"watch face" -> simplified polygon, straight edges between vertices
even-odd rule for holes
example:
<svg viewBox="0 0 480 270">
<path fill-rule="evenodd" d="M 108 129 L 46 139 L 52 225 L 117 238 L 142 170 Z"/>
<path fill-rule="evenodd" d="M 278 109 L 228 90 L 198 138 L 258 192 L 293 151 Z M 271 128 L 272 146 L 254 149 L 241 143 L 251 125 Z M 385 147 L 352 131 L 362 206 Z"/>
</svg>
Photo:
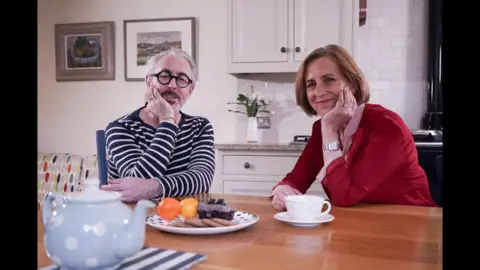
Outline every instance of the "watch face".
<svg viewBox="0 0 480 270">
<path fill-rule="evenodd" d="M 330 144 L 332 150 L 338 150 L 339 146 L 338 148 L 338 143 L 336 142 L 332 142 L 331 145 Z"/>
<path fill-rule="evenodd" d="M 326 144 L 326 149 L 330 151 L 335 151 L 339 150 L 339 143 L 337 142 L 330 142 Z"/>
</svg>

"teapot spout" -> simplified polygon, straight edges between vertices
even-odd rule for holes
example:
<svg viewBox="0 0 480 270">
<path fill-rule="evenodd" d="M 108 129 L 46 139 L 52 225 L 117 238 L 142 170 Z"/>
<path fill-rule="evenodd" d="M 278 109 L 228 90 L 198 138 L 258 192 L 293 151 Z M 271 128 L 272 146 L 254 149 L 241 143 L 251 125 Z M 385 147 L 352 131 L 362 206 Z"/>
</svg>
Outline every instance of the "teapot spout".
<svg viewBox="0 0 480 270">
<path fill-rule="evenodd" d="M 115 239 L 117 243 L 115 245 L 116 252 L 116 256 L 122 258 L 126 258 L 135 254 L 140 251 L 143 247 L 145 239 L 146 220 L 148 213 L 148 209 L 155 207 L 155 203 L 147 200 L 138 201 L 131 215 L 129 222 L 123 226 L 123 227 L 118 233 Z"/>
</svg>

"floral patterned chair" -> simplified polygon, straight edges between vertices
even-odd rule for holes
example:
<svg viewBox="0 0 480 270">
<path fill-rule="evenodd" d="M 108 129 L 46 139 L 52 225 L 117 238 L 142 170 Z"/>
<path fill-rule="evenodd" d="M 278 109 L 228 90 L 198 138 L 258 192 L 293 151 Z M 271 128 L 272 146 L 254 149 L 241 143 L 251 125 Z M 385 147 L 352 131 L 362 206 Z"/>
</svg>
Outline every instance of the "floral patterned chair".
<svg viewBox="0 0 480 270">
<path fill-rule="evenodd" d="M 37 184 L 37 198 L 39 203 L 42 204 L 49 192 L 54 192 L 67 193 L 82 191 L 83 182 L 80 177 L 82 167 L 83 157 L 73 154 L 61 154 L 57 153 L 43 154 L 37 154 L 38 175 Z"/>
<path fill-rule="evenodd" d="M 84 157 L 82 169 L 80 178 L 82 183 L 86 180 L 94 179 L 98 179 L 98 164 L 97 155 L 92 155 Z"/>
</svg>

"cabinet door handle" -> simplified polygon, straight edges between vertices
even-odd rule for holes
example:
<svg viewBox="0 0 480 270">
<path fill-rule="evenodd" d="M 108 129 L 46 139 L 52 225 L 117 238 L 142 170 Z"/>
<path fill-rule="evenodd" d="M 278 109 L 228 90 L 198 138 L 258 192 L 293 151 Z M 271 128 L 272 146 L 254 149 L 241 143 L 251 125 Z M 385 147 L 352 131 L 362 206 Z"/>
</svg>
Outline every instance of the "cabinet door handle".
<svg viewBox="0 0 480 270">
<path fill-rule="evenodd" d="M 296 51 L 297 53 L 301 51 L 300 47 L 297 46 L 295 49 L 295 53 Z"/>
<path fill-rule="evenodd" d="M 280 49 L 281 53 L 285 53 L 286 52 L 286 48 L 285 47 L 281 47 L 281 51 Z"/>
<path fill-rule="evenodd" d="M 245 170 L 246 169 L 249 169 L 250 167 L 250 165 L 247 161 L 244 165 Z"/>
</svg>

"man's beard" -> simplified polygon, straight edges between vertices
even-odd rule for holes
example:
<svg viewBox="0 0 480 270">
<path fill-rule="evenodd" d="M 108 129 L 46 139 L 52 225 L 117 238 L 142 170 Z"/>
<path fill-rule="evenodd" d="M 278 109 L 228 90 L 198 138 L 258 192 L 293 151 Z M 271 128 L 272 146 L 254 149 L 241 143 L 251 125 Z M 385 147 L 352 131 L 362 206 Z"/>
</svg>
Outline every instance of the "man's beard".
<svg viewBox="0 0 480 270">
<path fill-rule="evenodd" d="M 170 90 L 165 90 L 165 91 L 161 93 L 161 97 L 165 99 L 170 105 L 177 105 L 179 102 L 180 104 L 180 97 L 176 91 Z"/>
<path fill-rule="evenodd" d="M 162 98 L 164 98 L 168 103 L 172 105 L 175 104 L 175 103 L 175 98 L 177 102 L 176 103 L 180 103 L 180 97 L 176 91 L 170 90 L 166 90 L 160 94 Z M 145 94 L 145 101 L 146 103 L 150 102 L 154 100 L 154 97 L 152 93 L 148 92 L 146 93 Z M 170 99 L 174 102 L 169 102 L 169 100 Z M 157 90 L 152 90 L 155 91 L 159 91 Z"/>
</svg>

